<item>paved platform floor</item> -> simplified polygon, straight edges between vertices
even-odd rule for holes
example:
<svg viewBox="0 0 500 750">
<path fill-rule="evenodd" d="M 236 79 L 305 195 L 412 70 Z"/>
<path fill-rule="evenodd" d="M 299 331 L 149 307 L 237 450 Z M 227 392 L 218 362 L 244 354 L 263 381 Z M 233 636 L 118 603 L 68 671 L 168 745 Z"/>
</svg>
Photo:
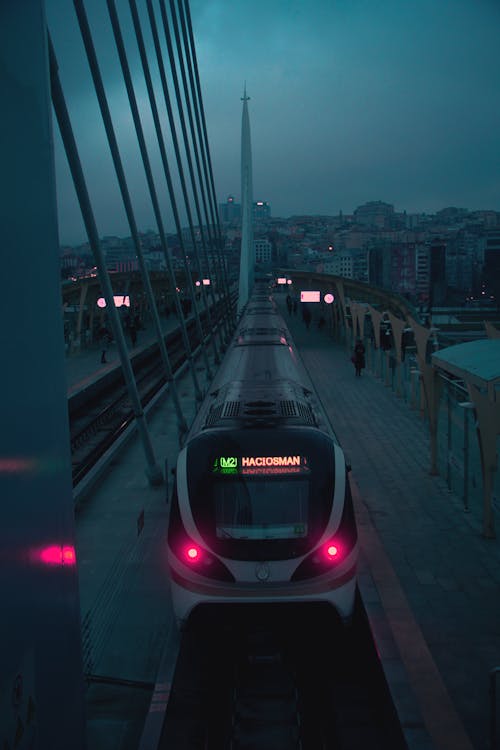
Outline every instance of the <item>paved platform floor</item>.
<svg viewBox="0 0 500 750">
<path fill-rule="evenodd" d="M 313 323 L 308 331 L 299 315 L 289 317 L 285 310 L 285 318 L 339 440 L 352 463 L 352 478 L 359 489 L 358 518 L 365 555 L 369 564 L 380 566 L 380 552 L 369 539 L 372 528 L 389 565 L 386 577 L 374 577 L 399 650 L 424 715 L 433 728 L 436 746 L 457 749 L 458 736 L 450 734 L 447 741 L 440 709 L 445 708 L 446 694 L 437 689 L 444 686 L 474 749 L 485 750 L 489 747 L 489 671 L 500 664 L 500 542 L 481 537 L 480 511 L 466 515 L 461 500 L 449 492 L 444 479 L 429 475 L 429 444 L 424 421 L 378 379 L 365 370 L 360 378 L 356 378 L 349 353 L 324 330 L 320 332 Z M 434 661 L 436 672 L 429 668 L 428 656 Z M 363 535 L 363 523 L 370 521 L 368 532 Z M 394 571 L 395 577 L 387 589 L 387 579 Z"/>
</svg>

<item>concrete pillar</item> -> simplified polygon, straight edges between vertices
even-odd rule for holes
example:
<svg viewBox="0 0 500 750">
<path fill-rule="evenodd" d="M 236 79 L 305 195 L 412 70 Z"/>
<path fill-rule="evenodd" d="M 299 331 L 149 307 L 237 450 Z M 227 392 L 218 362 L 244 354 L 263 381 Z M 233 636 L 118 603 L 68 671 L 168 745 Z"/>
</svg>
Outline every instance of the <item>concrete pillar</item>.
<svg viewBox="0 0 500 750">
<path fill-rule="evenodd" d="M 382 319 L 382 315 L 379 311 L 375 310 L 372 306 L 368 305 L 368 312 L 370 313 L 374 334 L 376 351 L 378 351 L 378 356 L 374 355 L 373 359 L 378 363 L 374 366 L 372 370 L 377 377 L 381 376 L 381 362 L 380 339 L 380 324 Z"/>
<path fill-rule="evenodd" d="M 430 473 L 434 475 L 438 474 L 437 457 L 437 425 L 440 391 L 440 380 L 434 368 L 426 362 L 426 357 L 427 343 L 431 333 L 430 329 L 423 327 L 411 318 L 409 318 L 409 322 L 413 330 L 417 351 L 417 359 L 421 375 L 421 382 L 424 393 L 429 423 L 429 428 L 431 459 Z"/>
<path fill-rule="evenodd" d="M 476 411 L 478 440 L 480 449 L 483 484 L 483 535 L 488 538 L 495 538 L 494 518 L 492 504 L 494 481 L 497 469 L 498 458 L 496 448 L 496 439 L 500 431 L 500 404 L 489 399 L 487 395 L 480 392 L 478 388 L 467 382 L 469 395 Z"/>
<path fill-rule="evenodd" d="M 3 0 L 0 4 L 0 99 L 3 103 L 0 121 L 0 187 L 2 218 L 2 272 L 6 280 L 0 300 L 3 321 L 7 320 L 0 343 L 2 358 L 2 407 L 0 437 L 0 495 L 2 506 L 0 529 L 0 709 L 0 746 L 85 750 L 84 694 L 81 649 L 79 599 L 67 403 L 58 234 L 45 9 L 43 0 Z"/>
<path fill-rule="evenodd" d="M 401 373 L 402 361 L 402 339 L 403 331 L 406 325 L 406 322 L 401 320 L 391 313 L 389 312 L 388 314 L 392 329 L 395 347 L 397 363 L 397 384 L 396 389 L 397 395 L 401 395 L 402 393 Z"/>
</svg>

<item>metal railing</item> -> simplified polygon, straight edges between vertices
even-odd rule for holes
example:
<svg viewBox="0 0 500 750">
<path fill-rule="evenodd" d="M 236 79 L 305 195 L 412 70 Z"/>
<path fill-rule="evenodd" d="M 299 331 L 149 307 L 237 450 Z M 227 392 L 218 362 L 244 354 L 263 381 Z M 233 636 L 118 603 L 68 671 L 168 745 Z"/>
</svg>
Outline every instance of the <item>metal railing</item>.
<svg viewBox="0 0 500 750">
<path fill-rule="evenodd" d="M 481 524 L 483 516 L 483 478 L 479 437 L 477 431 L 474 405 L 469 399 L 467 388 L 462 381 L 447 376 L 438 370 L 438 391 L 439 395 L 437 437 L 437 466 L 439 474 L 445 479 L 449 492 L 462 500 L 463 511 L 471 514 L 471 519 L 476 526 Z M 373 374 L 423 420 L 428 424 L 428 413 L 421 374 L 416 356 L 416 346 L 406 346 L 403 363 L 398 364 L 394 349 L 377 349 L 372 338 L 365 335 L 364 340 L 367 367 Z M 332 325 L 332 332 L 335 338 L 350 351 L 352 332 L 340 322 L 336 326 Z M 500 513 L 500 472 L 496 472 L 493 494 L 493 509 Z M 439 341 L 435 338 L 431 343 L 434 350 L 439 347 Z M 497 452 L 500 456 L 500 438 L 497 437 Z"/>
</svg>

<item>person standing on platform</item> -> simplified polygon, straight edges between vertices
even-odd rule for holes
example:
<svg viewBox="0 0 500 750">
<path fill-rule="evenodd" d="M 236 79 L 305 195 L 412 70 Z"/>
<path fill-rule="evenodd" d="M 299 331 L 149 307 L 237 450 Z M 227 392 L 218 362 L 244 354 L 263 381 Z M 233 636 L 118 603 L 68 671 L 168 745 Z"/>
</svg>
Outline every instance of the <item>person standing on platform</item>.
<svg viewBox="0 0 500 750">
<path fill-rule="evenodd" d="M 307 329 L 309 329 L 312 317 L 311 311 L 308 306 L 304 303 L 302 313 L 303 320 L 305 324 Z"/>
<path fill-rule="evenodd" d="M 110 335 L 108 329 L 104 326 L 102 326 L 99 331 L 99 335 L 101 350 L 101 363 L 107 363 L 106 355 L 107 351 L 110 341 Z"/>
<path fill-rule="evenodd" d="M 132 347 L 135 347 L 137 342 L 137 328 L 135 319 L 131 319 L 128 326 L 128 331 L 130 336 Z"/>
<path fill-rule="evenodd" d="M 365 348 L 360 338 L 358 338 L 356 342 L 351 360 L 355 367 L 355 373 L 357 377 L 361 376 L 361 371 L 365 366 Z"/>
</svg>

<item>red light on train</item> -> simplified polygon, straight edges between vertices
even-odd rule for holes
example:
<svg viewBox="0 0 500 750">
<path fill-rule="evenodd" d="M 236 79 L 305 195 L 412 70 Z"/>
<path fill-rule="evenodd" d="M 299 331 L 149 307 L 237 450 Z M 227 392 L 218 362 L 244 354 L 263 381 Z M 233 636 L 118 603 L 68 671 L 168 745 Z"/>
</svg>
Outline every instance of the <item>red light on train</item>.
<svg viewBox="0 0 500 750">
<path fill-rule="evenodd" d="M 191 563 L 195 563 L 199 561 L 201 557 L 201 549 L 193 545 L 191 545 L 185 549 L 185 553 L 186 559 Z"/>
<path fill-rule="evenodd" d="M 339 562 L 342 558 L 342 548 L 339 544 L 337 540 L 329 540 L 322 548 L 322 553 L 323 559 L 330 563 Z"/>
<path fill-rule="evenodd" d="M 326 554 L 328 558 L 332 560 L 338 556 L 339 552 L 339 550 L 337 546 L 333 544 L 329 544 L 326 548 Z"/>
</svg>

